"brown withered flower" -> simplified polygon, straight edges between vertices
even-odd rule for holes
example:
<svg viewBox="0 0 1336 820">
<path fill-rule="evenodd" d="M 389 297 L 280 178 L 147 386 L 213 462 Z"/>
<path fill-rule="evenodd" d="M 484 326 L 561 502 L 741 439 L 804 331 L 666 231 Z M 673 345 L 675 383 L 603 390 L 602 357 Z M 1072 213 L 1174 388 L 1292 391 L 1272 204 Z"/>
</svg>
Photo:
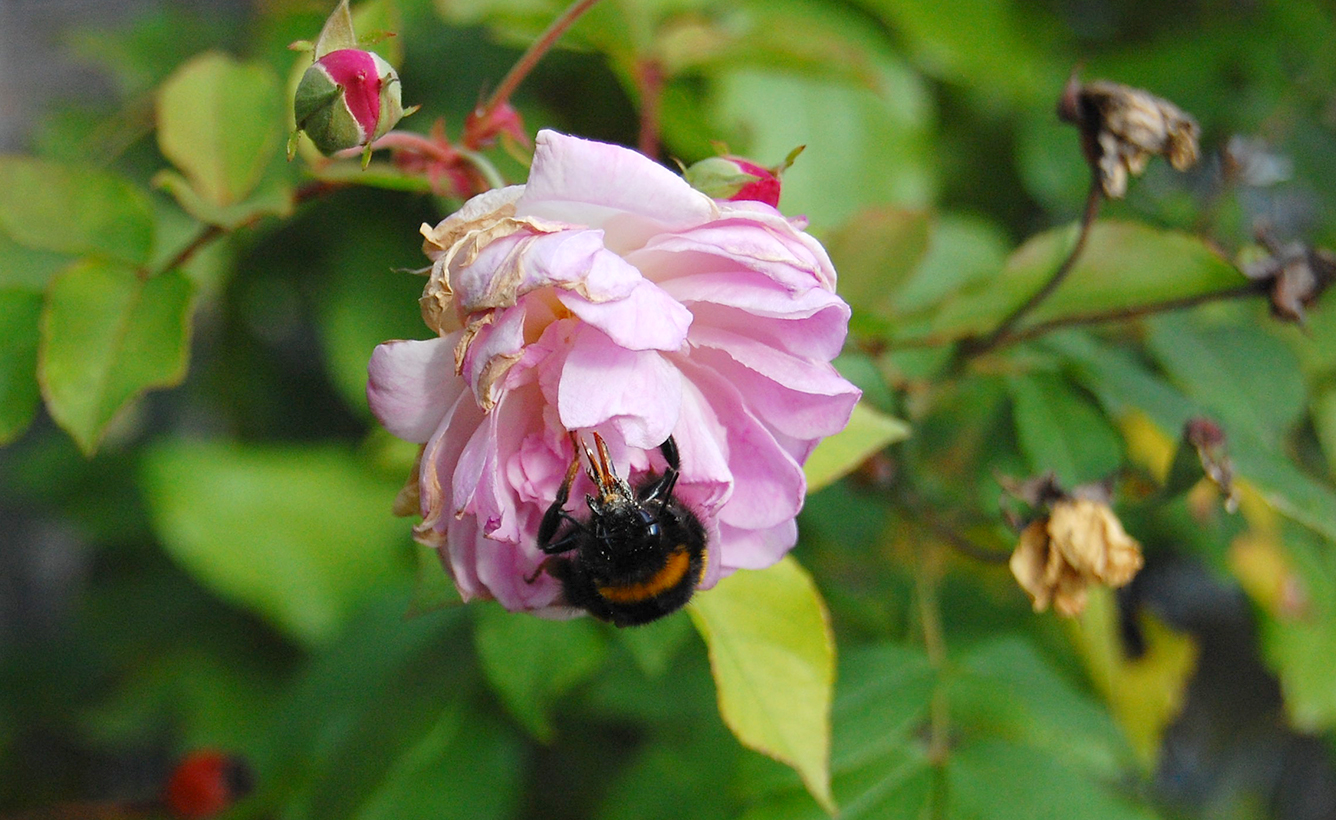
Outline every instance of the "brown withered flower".
<svg viewBox="0 0 1336 820">
<path fill-rule="evenodd" d="M 1273 316 L 1301 324 L 1306 320 L 1305 309 L 1311 307 L 1336 277 L 1336 254 L 1298 241 L 1282 245 L 1265 228 L 1257 231 L 1257 239 L 1267 249 L 1268 257 L 1244 266 L 1243 271 L 1253 281 L 1264 284 L 1270 293 Z"/>
<path fill-rule="evenodd" d="M 1195 164 L 1199 154 L 1199 127 L 1193 118 L 1171 103 L 1146 91 L 1109 81 L 1097 81 L 1083 85 L 1074 72 L 1064 89 L 1058 105 L 1058 117 L 1079 127 L 1087 161 L 1098 176 L 1104 193 L 1111 198 L 1120 198 L 1125 195 L 1129 177 L 1141 175 L 1152 155 L 1164 156 L 1176 170 L 1183 171 Z"/>
<path fill-rule="evenodd" d="M 1086 605 L 1088 587 L 1093 584 L 1119 588 L 1129 582 L 1144 565 L 1139 543 L 1126 532 L 1107 503 L 1087 498 L 1063 498 L 1052 503 L 1049 514 L 1030 523 L 1022 531 L 1009 565 L 1018 582 L 1031 598 L 1036 612 L 1044 611 L 1051 605 L 1060 614 L 1070 616 L 1078 615 Z"/>
</svg>

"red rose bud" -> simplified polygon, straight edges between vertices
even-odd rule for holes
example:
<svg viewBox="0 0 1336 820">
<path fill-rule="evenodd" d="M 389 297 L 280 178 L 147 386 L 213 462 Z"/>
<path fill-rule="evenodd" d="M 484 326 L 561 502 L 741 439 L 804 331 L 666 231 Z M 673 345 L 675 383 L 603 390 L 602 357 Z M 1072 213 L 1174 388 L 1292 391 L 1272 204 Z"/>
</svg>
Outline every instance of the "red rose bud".
<svg viewBox="0 0 1336 820">
<path fill-rule="evenodd" d="M 684 177 L 691 186 L 715 199 L 730 201 L 750 200 L 762 202 L 777 207 L 780 198 L 781 186 L 777 170 L 767 169 L 741 158 L 730 156 L 707 158 L 687 168 Z"/>
<path fill-rule="evenodd" d="M 327 155 L 343 150 L 367 145 L 390 130 L 403 116 L 399 78 L 392 67 L 375 53 L 354 49 L 340 49 L 328 53 L 318 59 L 303 75 L 295 94 L 294 114 L 298 130 L 306 133 L 321 152 Z"/>
<path fill-rule="evenodd" d="M 250 769 L 243 760 L 236 756 L 213 750 L 199 750 L 186 755 L 176 766 L 163 790 L 161 801 L 170 816 L 184 820 L 194 820 L 211 817 L 227 809 L 249 794 L 253 787 L 253 776 Z"/>
</svg>

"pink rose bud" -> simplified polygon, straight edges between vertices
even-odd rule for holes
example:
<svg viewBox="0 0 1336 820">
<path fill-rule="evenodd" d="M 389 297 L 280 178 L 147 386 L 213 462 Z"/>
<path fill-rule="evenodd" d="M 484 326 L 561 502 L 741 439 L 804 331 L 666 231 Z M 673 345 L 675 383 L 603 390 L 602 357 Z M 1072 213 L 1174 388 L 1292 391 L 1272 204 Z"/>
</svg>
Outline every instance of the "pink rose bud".
<svg viewBox="0 0 1336 820">
<path fill-rule="evenodd" d="M 770 567 L 794 546 L 806 488 L 802 465 L 820 439 L 844 428 L 861 393 L 830 365 L 844 343 L 851 308 L 835 293 L 835 271 L 822 245 L 770 205 L 755 201 L 717 201 L 635 150 L 540 131 L 527 184 L 482 193 L 436 227 L 424 226 L 425 250 L 434 263 L 420 306 L 435 339 L 382 343 L 370 358 L 369 406 L 392 434 L 425 445 L 409 490 L 423 517 L 415 538 L 436 548 L 464 598 L 496 599 L 507 608 L 558 617 L 579 608 L 618 624 L 642 623 L 668 613 L 733 570 Z"/>
<path fill-rule="evenodd" d="M 400 93 L 399 79 L 393 68 L 379 56 L 371 52 L 351 48 L 332 51 L 319 58 L 303 75 L 295 94 L 294 115 L 298 129 L 304 131 L 322 153 L 328 155 L 347 149 L 365 146 L 389 131 L 404 114 Z"/>
</svg>

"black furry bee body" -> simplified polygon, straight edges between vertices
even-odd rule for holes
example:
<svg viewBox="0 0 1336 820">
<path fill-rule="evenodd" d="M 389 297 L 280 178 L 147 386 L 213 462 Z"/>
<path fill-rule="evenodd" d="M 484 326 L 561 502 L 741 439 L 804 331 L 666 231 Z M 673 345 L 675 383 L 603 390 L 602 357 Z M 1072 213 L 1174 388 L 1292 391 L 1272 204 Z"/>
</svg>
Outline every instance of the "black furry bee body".
<svg viewBox="0 0 1336 820">
<path fill-rule="evenodd" d="M 636 490 L 614 472 L 604 440 L 595 433 L 596 454 L 577 441 L 576 454 L 555 499 L 540 523 L 536 546 L 550 556 L 540 568 L 561 582 L 566 604 L 585 609 L 594 616 L 620 627 L 645 624 L 676 611 L 690 600 L 706 567 L 707 539 L 705 530 L 697 516 L 672 494 L 681 468 L 677 448 L 671 435 L 659 448 L 668 466 L 662 475 L 648 477 Z M 578 520 L 564 510 L 572 484 L 578 472 L 582 448 L 588 463 L 588 473 L 598 492 L 585 498 L 591 513 L 587 522 Z"/>
</svg>

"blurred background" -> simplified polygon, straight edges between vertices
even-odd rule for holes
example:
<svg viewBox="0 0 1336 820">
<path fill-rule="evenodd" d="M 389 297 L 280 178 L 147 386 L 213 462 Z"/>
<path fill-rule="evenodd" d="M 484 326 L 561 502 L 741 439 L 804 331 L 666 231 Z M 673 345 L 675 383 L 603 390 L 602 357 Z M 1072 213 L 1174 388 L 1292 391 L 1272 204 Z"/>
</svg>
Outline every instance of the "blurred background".
<svg viewBox="0 0 1336 820">
<path fill-rule="evenodd" d="M 838 364 L 874 407 L 910 420 L 915 435 L 809 499 L 796 552 L 828 602 L 841 659 L 835 711 L 835 792 L 846 817 L 1336 818 L 1336 570 L 1328 511 L 1336 508 L 1336 308 L 1315 304 L 1303 329 L 1273 322 L 1261 300 L 1238 301 L 1017 346 L 952 373 L 932 332 L 943 311 L 982 297 L 1028 238 L 1078 218 L 1089 180 L 1076 133 L 1053 113 L 1069 71 L 1144 87 L 1189 111 L 1202 126 L 1203 161 L 1184 175 L 1158 161 L 1104 217 L 1187 233 L 1224 260 L 1256 252 L 1255 228 L 1316 246 L 1336 245 L 1336 13 L 1326 0 L 949 0 L 928 4 L 907 0 L 604 0 L 537 69 L 514 99 L 527 124 L 635 146 L 639 124 L 635 66 L 650 57 L 667 70 L 661 112 L 665 156 L 691 162 L 713 154 L 717 141 L 768 166 L 805 143 L 780 205 L 829 242 L 855 312 L 853 342 Z M 341 818 L 823 817 L 788 769 L 738 745 L 719 718 L 705 649 L 683 613 L 632 632 L 583 621 L 552 623 L 453 600 L 447 579 L 389 510 L 416 452 L 377 428 L 363 398 L 366 359 L 380 340 L 426 336 L 418 311 L 421 223 L 438 221 L 460 203 L 415 190 L 353 186 L 227 234 L 190 258 L 189 370 L 182 384 L 130 402 L 89 457 L 43 410 L 0 451 L 0 817 L 83 800 L 139 800 L 156 795 L 178 755 L 203 746 L 239 753 L 256 773 L 257 789 L 230 817 Z M 151 195 L 160 259 L 185 246 L 201 227 L 149 180 L 167 164 L 154 139 L 154 89 L 193 54 L 219 48 L 287 79 L 301 60 L 286 45 L 316 35 L 330 4 L 290 0 L 129 1 L 0 0 L 0 149 L 124 174 Z M 939 518 L 1004 559 L 1012 536 L 999 512 L 997 474 L 1030 475 L 1048 469 L 1061 440 L 1070 484 L 1116 474 L 1127 485 L 1125 523 L 1147 550 L 1146 572 L 1074 623 L 1034 613 L 1003 565 L 957 552 L 922 522 Z M 397 33 L 405 102 L 424 108 L 400 126 L 425 132 L 439 116 L 450 134 L 563 4 L 538 0 L 376 0 Z M 1179 432 L 1145 419 L 1179 403 L 1222 419 L 1239 447 L 1283 459 L 1232 516 L 1207 491 L 1155 510 L 1136 506 Z M 940 698 L 951 701 L 952 762 L 925 759 L 923 728 Z M 947 668 L 923 652 L 925 568 L 947 646 Z M 1179 246 L 1153 244 L 1133 258 L 1151 270 Z M 10 244 L 0 243 L 0 267 L 21 265 Z M 502 154 L 496 162 L 515 181 L 524 168 Z M 277 172 L 301 180 L 301 160 Z"/>
</svg>

